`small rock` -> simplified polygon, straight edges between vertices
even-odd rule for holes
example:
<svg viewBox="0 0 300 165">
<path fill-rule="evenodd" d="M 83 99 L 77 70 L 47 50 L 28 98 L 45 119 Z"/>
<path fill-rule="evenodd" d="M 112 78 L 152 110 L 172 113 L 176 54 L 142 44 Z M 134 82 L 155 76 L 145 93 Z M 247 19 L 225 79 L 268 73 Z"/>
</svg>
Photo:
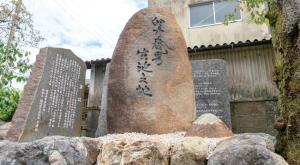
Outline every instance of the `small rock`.
<svg viewBox="0 0 300 165">
<path fill-rule="evenodd" d="M 190 128 L 187 132 L 185 136 L 195 136 L 212 138 L 216 138 L 232 136 L 233 134 L 231 130 L 227 127 L 225 123 L 216 116 L 212 114 L 208 113 L 201 115 L 197 120 L 193 122 L 192 126 Z"/>
<path fill-rule="evenodd" d="M 57 151 L 55 150 L 56 151 L 52 151 L 49 156 L 49 161 L 50 165 L 67 165 L 67 163 L 63 156 Z"/>
<path fill-rule="evenodd" d="M 171 160 L 170 164 L 173 165 L 205 165 L 205 162 L 208 155 L 209 149 L 208 151 L 208 146 L 201 137 L 187 137 L 181 142 L 177 143 L 172 147 L 171 156 Z"/>
</svg>

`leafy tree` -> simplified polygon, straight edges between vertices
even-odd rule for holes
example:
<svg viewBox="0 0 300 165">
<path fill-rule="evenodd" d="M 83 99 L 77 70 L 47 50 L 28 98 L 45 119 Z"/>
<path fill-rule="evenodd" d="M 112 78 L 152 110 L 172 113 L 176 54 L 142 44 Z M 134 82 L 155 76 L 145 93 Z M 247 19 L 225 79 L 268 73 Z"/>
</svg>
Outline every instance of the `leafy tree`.
<svg viewBox="0 0 300 165">
<path fill-rule="evenodd" d="M 39 42 L 43 40 L 43 39 L 40 35 L 39 31 L 35 30 L 33 26 L 32 16 L 26 9 L 24 5 L 21 0 L 5 0 L 3 3 L 3 0 L 0 0 L 0 41 L 8 46 L 11 44 L 16 44 L 17 42 L 17 47 L 21 48 L 22 47 L 26 46 L 27 47 L 37 47 Z"/>
<path fill-rule="evenodd" d="M 11 88 L 12 82 L 22 82 L 26 81 L 26 74 L 30 70 L 31 66 L 28 59 L 29 53 L 21 49 L 24 47 L 36 47 L 41 40 L 43 40 L 38 31 L 34 29 L 32 21 L 31 16 L 27 11 L 21 0 L 14 0 L 4 1 L 0 0 L 0 120 L 4 120 L 7 121 L 11 119 L 13 114 L 17 107 L 18 102 L 20 97 L 20 91 L 12 87 Z"/>
</svg>

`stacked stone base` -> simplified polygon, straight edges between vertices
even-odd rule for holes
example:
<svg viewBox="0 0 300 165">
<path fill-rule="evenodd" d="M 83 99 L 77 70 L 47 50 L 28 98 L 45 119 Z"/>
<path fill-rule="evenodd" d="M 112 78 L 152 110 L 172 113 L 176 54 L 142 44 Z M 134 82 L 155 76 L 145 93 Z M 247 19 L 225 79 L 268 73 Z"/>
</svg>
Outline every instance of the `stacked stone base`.
<svg viewBox="0 0 300 165">
<path fill-rule="evenodd" d="M 189 165 L 194 165 L 209 164 L 207 165 L 222 164 L 226 165 L 233 164 L 254 164 L 259 163 L 276 165 L 287 164 L 283 158 L 273 152 L 275 140 L 272 136 L 265 134 L 241 134 L 226 138 L 211 138 L 189 137 L 184 137 L 185 133 L 180 133 L 156 135 L 149 135 L 137 133 L 127 133 L 123 134 L 113 134 L 98 138 L 74 138 L 58 136 L 47 137 L 39 140 L 28 143 L 17 143 L 4 140 L 0 142 L 0 164 L 48 164 L 55 165 L 74 164 L 78 165 L 82 164 L 86 165 L 93 164 L 145 164 L 180 165 L 184 164 Z"/>
</svg>

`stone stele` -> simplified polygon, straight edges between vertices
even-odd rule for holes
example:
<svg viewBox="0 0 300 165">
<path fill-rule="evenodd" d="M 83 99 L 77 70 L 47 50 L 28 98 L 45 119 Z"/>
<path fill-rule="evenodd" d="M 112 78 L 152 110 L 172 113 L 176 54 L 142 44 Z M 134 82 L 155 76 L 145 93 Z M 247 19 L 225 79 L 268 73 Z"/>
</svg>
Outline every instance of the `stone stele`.
<svg viewBox="0 0 300 165">
<path fill-rule="evenodd" d="M 108 89 L 108 133 L 141 132 L 149 134 L 166 133 L 178 131 L 183 131 L 190 127 L 195 117 L 195 106 L 193 81 L 192 76 L 191 65 L 188 58 L 187 47 L 181 31 L 174 16 L 168 9 L 154 8 L 141 10 L 132 17 L 121 34 L 113 55 L 110 70 Z"/>
<path fill-rule="evenodd" d="M 30 141 L 44 137 L 53 135 L 74 136 L 80 136 L 81 118 L 81 110 L 85 77 L 86 67 L 84 62 L 70 51 L 70 50 L 58 48 L 42 48 L 38 54 L 29 79 L 24 89 L 23 94 L 17 109 L 13 117 L 12 126 L 8 132 L 7 139 L 14 141 Z"/>
<path fill-rule="evenodd" d="M 226 61 L 219 59 L 212 59 L 208 60 L 195 60 L 191 61 L 192 66 L 193 70 L 193 75 L 195 90 L 196 110 L 197 116 L 207 113 L 211 113 L 215 115 L 225 122 L 227 126 L 231 129 L 232 127 L 231 123 L 230 106 L 230 96 L 228 86 L 228 81 L 226 67 Z"/>
</svg>

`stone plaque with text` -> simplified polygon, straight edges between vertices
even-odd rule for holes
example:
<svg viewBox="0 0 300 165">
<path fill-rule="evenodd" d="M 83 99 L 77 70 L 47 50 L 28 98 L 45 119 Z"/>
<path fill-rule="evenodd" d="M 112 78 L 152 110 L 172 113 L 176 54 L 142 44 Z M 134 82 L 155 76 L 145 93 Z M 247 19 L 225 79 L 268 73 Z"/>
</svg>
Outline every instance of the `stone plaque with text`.
<svg viewBox="0 0 300 165">
<path fill-rule="evenodd" d="M 81 110 L 83 95 L 86 68 L 85 63 L 70 50 L 58 48 L 42 48 L 38 54 L 30 76 L 28 82 L 24 88 L 23 95 L 18 106 L 18 109 L 13 117 L 11 129 L 8 132 L 7 139 L 15 141 L 30 141 L 52 135 L 73 136 L 80 136 L 81 118 Z"/>
<path fill-rule="evenodd" d="M 226 70 L 226 61 L 219 59 L 213 59 L 211 60 L 195 60 L 191 61 L 193 73 L 194 85 L 195 90 L 196 110 L 197 116 L 206 113 L 211 113 L 217 116 L 226 123 L 229 128 L 231 128 L 230 104 L 230 97 L 228 87 L 228 82 Z"/>
</svg>

